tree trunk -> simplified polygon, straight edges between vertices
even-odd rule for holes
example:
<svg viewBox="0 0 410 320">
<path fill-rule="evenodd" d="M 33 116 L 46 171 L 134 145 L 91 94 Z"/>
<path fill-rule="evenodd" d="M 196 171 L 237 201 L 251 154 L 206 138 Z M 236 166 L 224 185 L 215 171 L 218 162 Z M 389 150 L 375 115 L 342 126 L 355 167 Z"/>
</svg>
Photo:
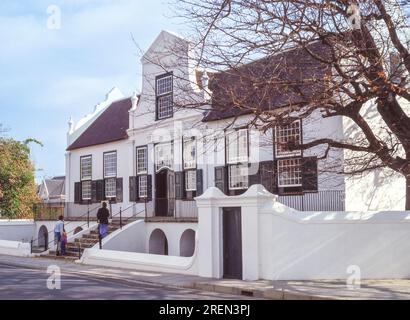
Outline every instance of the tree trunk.
<svg viewBox="0 0 410 320">
<path fill-rule="evenodd" d="M 410 176 L 407 176 L 406 179 L 406 210 L 410 210 Z"/>
</svg>

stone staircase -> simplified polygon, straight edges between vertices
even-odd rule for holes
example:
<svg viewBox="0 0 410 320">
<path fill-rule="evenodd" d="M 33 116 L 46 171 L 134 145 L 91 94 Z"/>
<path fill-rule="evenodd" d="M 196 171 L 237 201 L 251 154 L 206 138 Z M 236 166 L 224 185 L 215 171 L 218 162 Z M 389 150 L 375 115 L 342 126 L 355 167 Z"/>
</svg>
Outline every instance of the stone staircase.
<svg viewBox="0 0 410 320">
<path fill-rule="evenodd" d="M 57 256 L 55 250 L 50 250 L 48 254 L 41 257 L 45 258 L 49 258 L 67 260 L 71 260 L 73 261 L 79 259 L 80 255 L 85 249 L 94 247 L 99 241 L 99 236 L 98 229 L 96 229 L 87 234 L 83 234 L 81 238 L 75 239 L 75 242 L 71 242 L 67 243 L 66 248 L 66 256 Z M 108 232 L 107 236 L 112 233 L 120 229 L 121 223 L 119 218 L 114 218 L 110 224 L 108 228 Z M 134 222 L 139 219 L 132 217 L 130 218 L 123 218 L 122 223 L 123 227 L 130 223 Z"/>
</svg>

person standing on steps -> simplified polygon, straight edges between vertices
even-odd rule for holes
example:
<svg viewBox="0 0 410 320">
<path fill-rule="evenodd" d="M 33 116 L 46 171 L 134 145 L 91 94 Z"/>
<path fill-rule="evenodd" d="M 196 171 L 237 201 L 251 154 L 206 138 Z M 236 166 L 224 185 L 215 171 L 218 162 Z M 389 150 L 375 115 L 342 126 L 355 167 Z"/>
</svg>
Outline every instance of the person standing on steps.
<svg viewBox="0 0 410 320">
<path fill-rule="evenodd" d="M 99 209 L 97 214 L 97 218 L 99 225 L 99 233 L 100 239 L 102 239 L 106 236 L 108 231 L 108 227 L 109 221 L 108 221 L 110 214 L 108 209 L 107 208 L 107 203 L 105 202 L 102 203 L 102 208 Z"/>
<path fill-rule="evenodd" d="M 59 216 L 58 221 L 55 226 L 54 231 L 54 235 L 55 243 L 57 247 L 56 251 L 56 255 L 58 256 L 60 255 L 61 239 L 62 236 L 64 231 L 64 218 L 61 214 L 61 216 Z"/>
<path fill-rule="evenodd" d="M 66 255 L 66 247 L 68 239 L 68 236 L 65 229 L 64 228 L 61 238 L 61 255 L 64 256 Z"/>
</svg>

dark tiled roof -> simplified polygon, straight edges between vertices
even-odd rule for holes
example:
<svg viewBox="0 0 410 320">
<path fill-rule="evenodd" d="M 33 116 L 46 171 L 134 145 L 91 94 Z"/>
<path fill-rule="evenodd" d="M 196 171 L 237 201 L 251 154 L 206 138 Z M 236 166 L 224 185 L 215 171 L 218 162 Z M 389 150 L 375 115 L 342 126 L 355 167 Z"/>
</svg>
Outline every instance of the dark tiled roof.
<svg viewBox="0 0 410 320">
<path fill-rule="evenodd" d="M 317 94 L 324 91 L 323 77 L 329 73 L 330 68 L 313 57 L 304 48 L 296 48 L 273 56 L 264 58 L 248 64 L 213 75 L 210 80 L 210 88 L 212 92 L 212 108 L 205 116 L 203 120 L 205 122 L 224 119 L 252 113 L 256 109 L 266 111 L 286 106 L 302 103 L 313 98 Z M 310 46 L 310 50 L 323 57 L 329 52 L 327 46 L 317 42 Z"/>
<path fill-rule="evenodd" d="M 132 106 L 131 98 L 127 98 L 113 103 L 76 139 L 67 149 L 69 151 L 86 147 L 98 145 L 121 140 L 128 138 L 127 131 L 129 127 L 129 113 L 128 113 Z"/>
</svg>

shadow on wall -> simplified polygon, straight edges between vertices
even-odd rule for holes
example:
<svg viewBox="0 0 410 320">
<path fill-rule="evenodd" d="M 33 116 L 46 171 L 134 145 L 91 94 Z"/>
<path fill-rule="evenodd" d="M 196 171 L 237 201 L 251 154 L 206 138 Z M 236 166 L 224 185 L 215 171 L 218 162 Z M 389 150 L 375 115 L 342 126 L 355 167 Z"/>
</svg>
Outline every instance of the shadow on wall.
<svg viewBox="0 0 410 320">
<path fill-rule="evenodd" d="M 151 234 L 149 241 L 149 253 L 151 254 L 164 255 L 168 255 L 168 242 L 165 234 L 162 230 L 158 229 L 155 229 Z"/>
<path fill-rule="evenodd" d="M 43 226 L 40 227 L 37 237 L 38 239 L 38 246 L 41 247 L 45 247 L 46 243 L 47 243 L 51 240 L 48 239 L 49 235 L 47 227 L 43 225 Z"/>
<path fill-rule="evenodd" d="M 191 257 L 194 255 L 195 249 L 195 231 L 191 229 L 187 229 L 182 235 L 180 241 L 180 256 L 183 257 Z"/>
</svg>

